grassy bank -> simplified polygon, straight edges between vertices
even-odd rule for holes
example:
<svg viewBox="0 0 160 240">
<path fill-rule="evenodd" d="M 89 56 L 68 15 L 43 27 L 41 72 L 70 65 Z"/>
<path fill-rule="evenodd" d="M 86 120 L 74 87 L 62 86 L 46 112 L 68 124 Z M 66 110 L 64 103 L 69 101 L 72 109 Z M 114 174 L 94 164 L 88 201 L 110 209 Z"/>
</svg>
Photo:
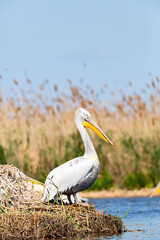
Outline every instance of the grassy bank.
<svg viewBox="0 0 160 240">
<path fill-rule="evenodd" d="M 146 85 L 140 94 L 134 92 L 129 95 L 125 94 L 120 89 L 120 100 L 116 100 L 113 92 L 110 93 L 112 99 L 110 103 L 105 103 L 99 100 L 96 93 L 88 86 L 83 89 L 73 85 L 69 80 L 68 91 L 68 95 L 58 91 L 58 86 L 53 86 L 53 98 L 46 100 L 45 86 L 40 85 L 38 92 L 31 91 L 31 83 L 30 79 L 26 79 L 28 84 L 28 92 L 20 91 L 18 82 L 14 80 L 15 86 L 13 90 L 22 94 L 19 98 L 7 98 L 1 91 L 0 112 L 0 124 L 1 128 L 0 141 L 0 164 L 12 163 L 28 175 L 40 181 L 44 182 L 47 175 L 53 168 L 67 161 L 84 153 L 84 148 L 79 134 L 76 129 L 74 122 L 74 114 L 77 107 L 81 106 L 89 110 L 95 120 L 115 144 L 114 148 L 107 144 L 94 133 L 89 130 L 91 137 L 96 149 L 101 163 L 100 172 L 97 180 L 91 188 L 93 190 L 109 189 L 114 186 L 120 188 L 134 189 L 136 188 L 153 187 L 159 182 L 160 170 L 160 126 L 159 122 L 160 116 L 160 91 L 158 86 L 160 81 L 157 77 Z M 150 91 L 145 101 L 143 99 L 143 95 L 146 91 Z M 103 94 L 108 91 L 106 84 L 103 89 Z M 132 87 L 132 83 L 128 82 L 128 87 Z"/>
<path fill-rule="evenodd" d="M 65 205 L 62 206 L 50 204 L 45 205 L 41 203 L 32 204 L 27 208 L 23 209 L 15 209 L 11 211 L 7 208 L 0 205 L 0 233 L 1 239 L 52 239 L 59 238 L 74 237 L 90 235 L 97 236 L 118 234 L 122 232 L 122 223 L 119 217 L 115 217 L 98 212 L 97 213 L 93 207 L 76 206 L 70 205 L 67 206 Z"/>
<path fill-rule="evenodd" d="M 51 203 L 44 203 L 40 200 L 42 196 L 42 192 L 36 192 L 27 182 L 28 177 L 23 174 L 19 169 L 10 165 L 0 165 L 0 239 L 47 239 L 81 237 L 91 235 L 97 236 L 118 234 L 122 232 L 122 227 L 124 227 L 120 218 L 105 214 L 105 212 L 96 211 L 94 207 L 90 204 L 86 204 L 85 206 L 78 204 L 67 205 L 63 203 L 60 193 L 55 200 L 55 204 Z"/>
</svg>

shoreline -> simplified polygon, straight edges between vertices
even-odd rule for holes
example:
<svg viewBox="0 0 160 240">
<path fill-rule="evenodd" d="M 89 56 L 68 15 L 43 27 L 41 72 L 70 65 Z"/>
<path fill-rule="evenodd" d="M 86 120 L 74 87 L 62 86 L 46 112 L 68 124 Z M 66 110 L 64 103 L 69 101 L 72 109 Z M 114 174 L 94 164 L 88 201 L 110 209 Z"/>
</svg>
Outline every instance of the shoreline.
<svg viewBox="0 0 160 240">
<path fill-rule="evenodd" d="M 139 189 L 131 190 L 114 189 L 108 190 L 95 191 L 81 192 L 79 193 L 80 197 L 87 198 L 116 198 L 127 197 L 125 198 L 134 197 L 150 197 L 154 190 L 155 189 L 151 189 L 145 188 L 143 189 L 137 190 Z"/>
</svg>

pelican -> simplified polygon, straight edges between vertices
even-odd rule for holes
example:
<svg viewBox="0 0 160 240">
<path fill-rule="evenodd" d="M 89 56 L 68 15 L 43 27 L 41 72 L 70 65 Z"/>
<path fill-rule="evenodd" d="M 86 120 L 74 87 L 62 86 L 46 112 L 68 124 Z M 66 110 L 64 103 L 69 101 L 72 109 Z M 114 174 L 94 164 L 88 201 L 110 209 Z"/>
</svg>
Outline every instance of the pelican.
<svg viewBox="0 0 160 240">
<path fill-rule="evenodd" d="M 57 195 L 58 191 L 62 194 L 67 196 L 69 203 L 72 204 L 73 202 L 73 197 L 76 203 L 80 202 L 79 201 L 77 194 L 80 190 L 81 191 L 88 189 L 95 181 L 98 175 L 100 165 L 98 157 L 92 142 L 85 128 L 89 128 L 91 129 L 100 136 L 103 140 L 112 145 L 114 145 L 92 118 L 90 113 L 86 110 L 82 108 L 78 108 L 75 114 L 75 123 L 78 130 L 81 136 L 85 148 L 85 152 L 83 156 L 72 159 L 61 165 L 52 170 L 47 177 L 45 182 L 45 186 L 43 196 L 41 200 L 45 202 L 53 200 Z"/>
<path fill-rule="evenodd" d="M 160 195 L 160 181 L 159 183 L 153 191 L 150 197 L 153 197 L 157 195 Z"/>
</svg>

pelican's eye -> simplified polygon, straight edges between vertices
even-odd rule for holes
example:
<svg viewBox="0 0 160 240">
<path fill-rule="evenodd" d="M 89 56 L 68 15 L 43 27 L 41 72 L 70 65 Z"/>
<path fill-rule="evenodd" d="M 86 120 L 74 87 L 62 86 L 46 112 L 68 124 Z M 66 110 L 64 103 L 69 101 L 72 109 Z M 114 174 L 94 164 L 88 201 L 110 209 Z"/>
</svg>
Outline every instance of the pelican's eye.
<svg viewBox="0 0 160 240">
<path fill-rule="evenodd" d="M 85 121 L 89 122 L 88 121 L 88 117 L 89 119 L 88 115 L 87 118 L 85 115 L 84 120 Z"/>
</svg>

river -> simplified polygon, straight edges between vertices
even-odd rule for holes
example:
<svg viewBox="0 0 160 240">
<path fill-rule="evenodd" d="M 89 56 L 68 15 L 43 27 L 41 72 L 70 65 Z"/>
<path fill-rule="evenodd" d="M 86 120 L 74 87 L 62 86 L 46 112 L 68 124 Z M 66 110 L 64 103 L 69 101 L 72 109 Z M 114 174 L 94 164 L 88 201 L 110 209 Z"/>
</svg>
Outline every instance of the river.
<svg viewBox="0 0 160 240">
<path fill-rule="evenodd" d="M 92 240 L 97 239 L 101 240 L 108 239 L 117 240 L 119 239 L 124 240 L 133 239 L 131 240 L 138 239 L 144 239 L 142 240 L 149 239 L 160 240 L 160 197 L 149 198 L 147 197 L 137 197 L 135 198 L 116 198 L 94 199 L 90 199 L 91 202 L 95 205 L 97 210 L 99 209 L 105 211 L 106 214 L 111 214 L 115 216 L 119 216 L 119 212 L 120 212 L 120 216 L 123 221 L 124 221 L 125 229 L 130 230 L 141 230 L 139 231 L 124 232 L 121 234 L 108 237 L 109 236 L 103 237 L 99 237 L 83 238 Z M 119 207 L 120 205 L 120 209 L 119 211 Z"/>
</svg>

